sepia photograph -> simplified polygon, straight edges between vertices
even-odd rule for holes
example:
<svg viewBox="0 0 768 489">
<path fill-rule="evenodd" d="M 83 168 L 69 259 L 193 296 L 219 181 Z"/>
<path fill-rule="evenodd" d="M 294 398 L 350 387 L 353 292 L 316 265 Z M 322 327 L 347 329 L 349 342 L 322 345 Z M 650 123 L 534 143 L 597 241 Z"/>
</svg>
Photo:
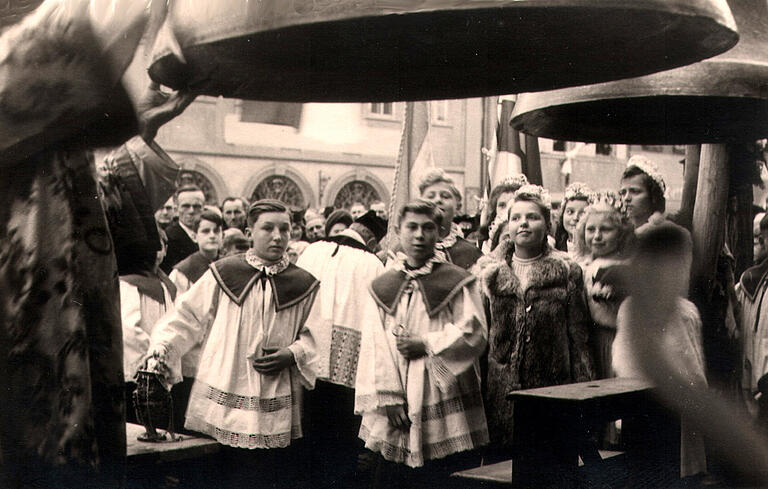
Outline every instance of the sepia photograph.
<svg viewBox="0 0 768 489">
<path fill-rule="evenodd" d="M 0 489 L 695 489 L 768 488 L 768 0 L 0 0 L 0 201 L 0 404 Z"/>
</svg>

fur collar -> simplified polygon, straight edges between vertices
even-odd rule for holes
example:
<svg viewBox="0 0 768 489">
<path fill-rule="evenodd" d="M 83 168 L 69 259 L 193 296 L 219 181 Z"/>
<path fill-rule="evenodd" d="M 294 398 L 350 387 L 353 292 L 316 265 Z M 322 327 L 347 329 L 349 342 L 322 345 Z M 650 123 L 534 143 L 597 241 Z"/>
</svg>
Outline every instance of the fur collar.
<svg viewBox="0 0 768 489">
<path fill-rule="evenodd" d="M 512 296 L 522 297 L 523 293 L 518 279 L 515 275 L 510 265 L 514 249 L 511 242 L 506 242 L 499 245 L 491 254 L 481 258 L 474 269 L 475 274 L 480 277 L 484 294 L 488 296 Z M 539 289 L 566 284 L 570 277 L 572 266 L 576 264 L 568 258 L 566 253 L 554 249 L 548 246 L 538 263 L 539 265 L 532 270 L 529 280 L 528 289 Z"/>
</svg>

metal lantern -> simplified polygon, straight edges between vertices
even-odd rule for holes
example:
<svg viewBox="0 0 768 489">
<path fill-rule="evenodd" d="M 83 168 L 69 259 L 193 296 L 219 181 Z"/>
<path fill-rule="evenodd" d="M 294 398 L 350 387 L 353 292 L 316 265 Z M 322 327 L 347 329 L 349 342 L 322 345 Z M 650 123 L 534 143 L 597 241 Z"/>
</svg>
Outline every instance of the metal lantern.
<svg viewBox="0 0 768 489">
<path fill-rule="evenodd" d="M 677 144 L 716 143 L 734 140 L 752 140 L 768 137 L 768 5 L 766 0 L 730 0 L 741 38 L 736 47 L 721 55 L 684 67 L 637 78 L 545 92 L 521 94 L 512 116 L 512 126 L 527 133 L 548 138 L 590 142 L 639 144 Z"/>
<path fill-rule="evenodd" d="M 154 80 L 176 89 L 188 87 L 209 95 L 251 99 L 291 101 L 385 101 L 455 98 L 551 89 L 637 76 L 688 64 L 724 52 L 739 40 L 726 0 L 222 0 L 185 0 L 171 3 L 149 72 Z"/>
</svg>

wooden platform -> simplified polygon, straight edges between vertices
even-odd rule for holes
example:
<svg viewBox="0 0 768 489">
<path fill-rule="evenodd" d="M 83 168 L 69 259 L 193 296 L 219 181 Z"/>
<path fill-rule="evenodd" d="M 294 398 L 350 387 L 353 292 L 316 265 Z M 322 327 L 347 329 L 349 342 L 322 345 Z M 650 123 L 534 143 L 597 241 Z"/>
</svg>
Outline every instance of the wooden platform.
<svg viewBox="0 0 768 489">
<path fill-rule="evenodd" d="M 186 435 L 177 435 L 179 441 L 149 442 L 138 441 L 137 437 L 145 431 L 142 426 L 126 422 L 127 448 L 127 455 L 128 463 L 133 465 L 140 464 L 157 464 L 206 456 L 219 452 L 221 445 L 213 439 Z"/>
<path fill-rule="evenodd" d="M 513 460 L 509 460 L 501 462 L 478 467 L 454 473 L 451 477 L 456 477 L 474 481 L 505 485 L 511 485 L 512 481 Z M 599 451 L 600 455 L 603 460 L 611 458 L 622 454 L 624 452 L 614 451 Z M 579 466 L 583 465 L 583 461 L 579 461 Z"/>
</svg>

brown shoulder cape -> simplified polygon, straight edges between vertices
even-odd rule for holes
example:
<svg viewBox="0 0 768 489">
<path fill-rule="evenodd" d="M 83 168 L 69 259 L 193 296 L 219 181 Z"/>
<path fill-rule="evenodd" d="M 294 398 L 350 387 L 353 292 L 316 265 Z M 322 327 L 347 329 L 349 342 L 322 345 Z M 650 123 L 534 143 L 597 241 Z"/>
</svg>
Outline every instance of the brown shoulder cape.
<svg viewBox="0 0 768 489">
<path fill-rule="evenodd" d="M 433 272 L 416 278 L 422 293 L 427 312 L 431 319 L 437 314 L 466 286 L 475 280 L 475 276 L 458 266 L 448 263 L 434 264 Z M 389 314 L 394 314 L 399 300 L 408 282 L 404 271 L 390 270 L 373 280 L 370 287 L 370 291 L 376 303 Z"/>
<path fill-rule="evenodd" d="M 214 262 L 210 267 L 217 282 L 232 301 L 240 307 L 253 286 L 263 274 L 246 262 L 244 254 L 237 254 Z M 280 311 L 296 304 L 305 298 L 319 285 L 319 281 L 311 274 L 300 267 L 290 264 L 283 272 L 268 277 L 274 295 L 276 311 Z"/>
</svg>

